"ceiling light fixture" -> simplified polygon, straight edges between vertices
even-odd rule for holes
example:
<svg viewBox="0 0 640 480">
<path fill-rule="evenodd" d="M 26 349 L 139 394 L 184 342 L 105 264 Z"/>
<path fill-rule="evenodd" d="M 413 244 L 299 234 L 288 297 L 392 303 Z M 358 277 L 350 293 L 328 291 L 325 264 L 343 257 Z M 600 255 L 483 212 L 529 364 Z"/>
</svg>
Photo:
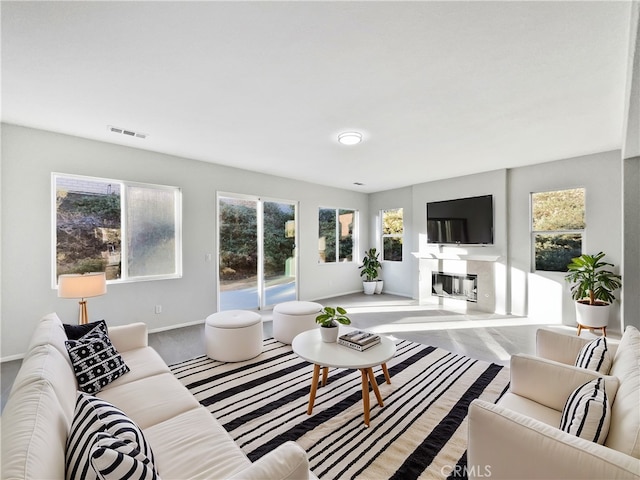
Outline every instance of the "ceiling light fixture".
<svg viewBox="0 0 640 480">
<path fill-rule="evenodd" d="M 358 132 L 343 132 L 338 135 L 338 142 L 344 145 L 356 145 L 362 141 L 362 134 Z"/>
</svg>

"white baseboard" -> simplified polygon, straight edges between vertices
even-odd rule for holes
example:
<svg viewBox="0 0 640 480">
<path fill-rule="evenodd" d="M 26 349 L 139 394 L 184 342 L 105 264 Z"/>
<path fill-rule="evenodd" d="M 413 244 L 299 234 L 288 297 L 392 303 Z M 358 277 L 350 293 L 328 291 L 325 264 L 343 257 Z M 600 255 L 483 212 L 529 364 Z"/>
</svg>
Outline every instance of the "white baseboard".
<svg viewBox="0 0 640 480">
<path fill-rule="evenodd" d="M 205 323 L 205 319 L 201 320 L 197 320 L 189 322 L 164 327 L 160 327 L 148 330 L 148 334 L 158 333 L 185 327 L 193 326 Z"/>
</svg>

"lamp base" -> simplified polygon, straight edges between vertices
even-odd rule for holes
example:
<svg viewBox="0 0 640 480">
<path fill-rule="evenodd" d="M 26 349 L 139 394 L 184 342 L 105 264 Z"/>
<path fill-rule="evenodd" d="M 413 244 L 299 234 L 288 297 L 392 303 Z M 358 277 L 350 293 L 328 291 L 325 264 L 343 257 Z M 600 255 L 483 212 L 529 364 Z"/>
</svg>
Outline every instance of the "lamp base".
<svg viewBox="0 0 640 480">
<path fill-rule="evenodd" d="M 88 323 L 88 319 L 87 304 L 86 300 L 82 299 L 79 303 L 79 319 L 78 323 L 81 324 L 86 324 Z"/>
</svg>

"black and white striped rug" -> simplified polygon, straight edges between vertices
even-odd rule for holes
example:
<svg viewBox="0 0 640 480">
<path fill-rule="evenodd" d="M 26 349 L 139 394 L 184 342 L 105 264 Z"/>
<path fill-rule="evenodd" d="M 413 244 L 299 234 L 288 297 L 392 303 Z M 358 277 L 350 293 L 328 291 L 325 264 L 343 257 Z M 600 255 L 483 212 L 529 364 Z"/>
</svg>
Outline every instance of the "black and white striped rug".
<svg viewBox="0 0 640 480">
<path fill-rule="evenodd" d="M 371 427 L 364 427 L 360 371 L 330 368 L 327 386 L 318 388 L 313 414 L 306 414 L 313 366 L 292 353 L 291 346 L 267 338 L 261 355 L 249 361 L 237 363 L 223 363 L 200 357 L 171 366 L 172 372 L 221 423 L 253 462 L 285 441 L 294 440 L 307 451 L 311 469 L 320 479 L 358 478 L 362 479 L 465 478 L 467 435 L 466 415 L 469 403 L 476 397 L 495 402 L 508 387 L 509 375 L 508 368 L 473 359 L 437 348 L 402 340 L 397 341 L 397 355 L 387 363 L 392 383 L 387 384 L 379 367 L 374 369 L 385 407 L 379 407 L 371 391 Z"/>
</svg>

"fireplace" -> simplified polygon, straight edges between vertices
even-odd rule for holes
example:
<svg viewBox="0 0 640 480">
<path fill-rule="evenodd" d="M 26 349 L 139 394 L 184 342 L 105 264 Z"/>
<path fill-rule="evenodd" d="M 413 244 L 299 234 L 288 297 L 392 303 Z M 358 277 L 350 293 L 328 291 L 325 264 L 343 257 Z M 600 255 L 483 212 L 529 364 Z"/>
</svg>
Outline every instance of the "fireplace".
<svg viewBox="0 0 640 480">
<path fill-rule="evenodd" d="M 441 297 L 458 299 L 473 302 L 477 302 L 477 281 L 478 275 L 472 274 L 452 274 L 444 272 L 438 272 L 432 271 L 432 295 Z"/>
</svg>

